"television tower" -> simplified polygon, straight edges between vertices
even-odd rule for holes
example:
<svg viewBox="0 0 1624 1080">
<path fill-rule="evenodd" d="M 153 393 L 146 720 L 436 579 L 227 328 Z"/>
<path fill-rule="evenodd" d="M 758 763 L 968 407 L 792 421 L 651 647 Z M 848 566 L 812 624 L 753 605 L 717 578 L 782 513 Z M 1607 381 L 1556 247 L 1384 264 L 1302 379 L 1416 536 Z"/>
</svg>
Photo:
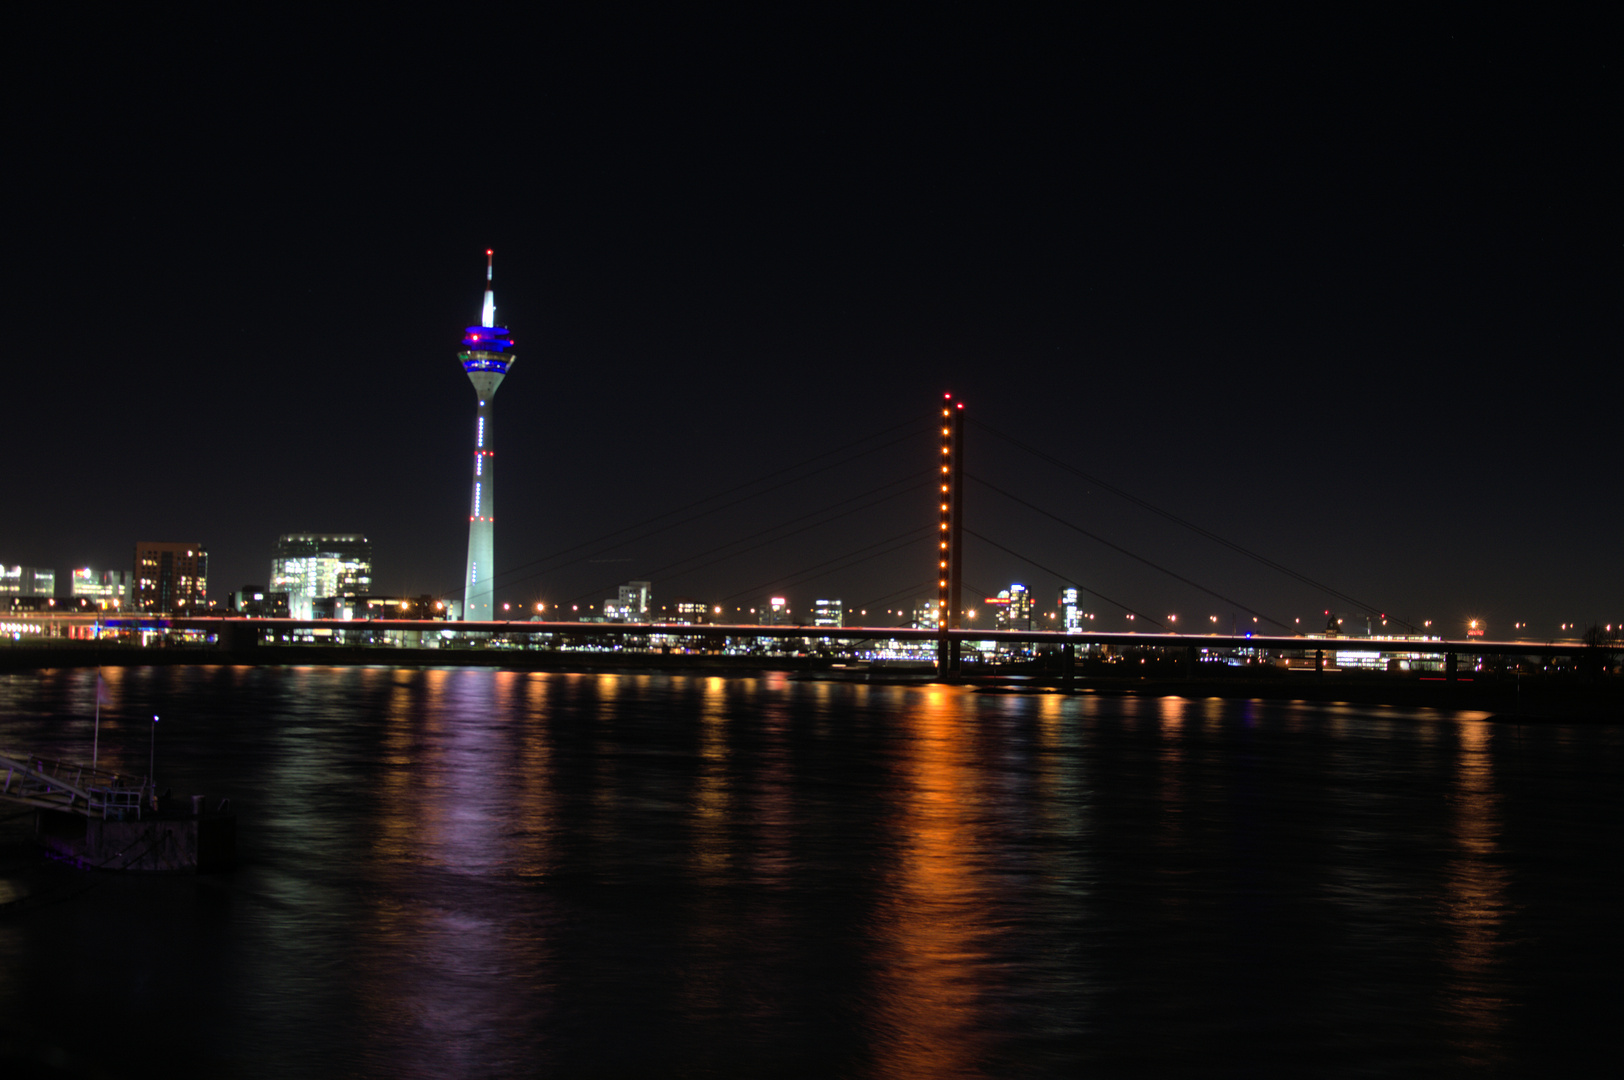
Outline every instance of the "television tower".
<svg viewBox="0 0 1624 1080">
<path fill-rule="evenodd" d="M 487 275 L 480 324 L 466 328 L 459 358 L 477 393 L 478 400 L 470 525 L 463 616 L 464 620 L 489 620 L 492 616 L 494 584 L 494 462 L 492 447 L 492 399 L 516 357 L 507 351 L 514 346 L 507 329 L 496 325 L 492 273 L 493 252 L 487 249 Z"/>
</svg>

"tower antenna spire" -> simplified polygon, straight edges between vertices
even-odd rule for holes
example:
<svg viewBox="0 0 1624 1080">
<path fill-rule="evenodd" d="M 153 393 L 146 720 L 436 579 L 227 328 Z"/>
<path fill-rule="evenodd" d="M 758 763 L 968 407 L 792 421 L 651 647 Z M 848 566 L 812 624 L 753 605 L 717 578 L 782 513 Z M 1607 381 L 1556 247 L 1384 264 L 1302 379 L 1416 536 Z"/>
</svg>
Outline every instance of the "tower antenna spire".
<svg viewBox="0 0 1624 1080">
<path fill-rule="evenodd" d="M 493 273 L 493 249 L 487 249 L 487 264 L 486 287 L 483 303 L 481 319 L 481 325 L 487 327 L 495 327 L 495 305 L 492 279 Z"/>
</svg>

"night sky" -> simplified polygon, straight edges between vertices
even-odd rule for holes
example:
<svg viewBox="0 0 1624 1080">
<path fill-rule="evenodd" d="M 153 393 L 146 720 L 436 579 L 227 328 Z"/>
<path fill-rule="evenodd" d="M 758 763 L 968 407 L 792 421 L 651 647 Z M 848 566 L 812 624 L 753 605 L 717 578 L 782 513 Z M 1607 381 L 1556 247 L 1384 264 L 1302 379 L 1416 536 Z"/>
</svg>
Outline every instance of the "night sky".
<svg viewBox="0 0 1624 1080">
<path fill-rule="evenodd" d="M 498 601 L 586 605 L 630 578 L 651 578 L 657 604 L 683 595 L 748 607 L 779 591 L 802 609 L 820 595 L 879 610 L 932 595 L 931 416 L 944 391 L 968 403 L 967 589 L 1028 584 L 1046 610 L 1062 580 L 1093 590 L 1099 629 L 1125 628 L 1123 608 L 1188 623 L 1360 616 L 1364 605 L 1458 636 L 1475 615 L 1498 637 L 1623 618 L 1618 70 L 1615 24 L 1496 22 L 1472 6 L 1425 18 L 1168 10 L 1120 20 L 1014 9 L 836 15 L 778 7 L 505 20 L 468 7 L 401 25 L 373 20 L 40 23 L 18 31 L 8 52 L 1 562 L 57 568 L 128 568 L 136 540 L 200 540 L 211 552 L 211 596 L 265 580 L 281 532 L 360 531 L 372 537 L 380 592 L 461 596 L 475 398 L 456 357 L 463 327 L 478 320 L 486 247 L 495 248 L 497 306 L 520 358 L 496 399 Z M 1146 503 L 1296 573 L 1288 575 L 1146 508 Z"/>
</svg>

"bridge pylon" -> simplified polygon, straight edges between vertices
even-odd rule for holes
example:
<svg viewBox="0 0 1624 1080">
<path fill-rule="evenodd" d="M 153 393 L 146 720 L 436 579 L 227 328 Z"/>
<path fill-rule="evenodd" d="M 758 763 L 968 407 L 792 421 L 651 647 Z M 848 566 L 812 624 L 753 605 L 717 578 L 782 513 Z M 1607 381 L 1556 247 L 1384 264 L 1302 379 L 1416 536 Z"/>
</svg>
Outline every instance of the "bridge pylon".
<svg viewBox="0 0 1624 1080">
<path fill-rule="evenodd" d="M 953 402 L 951 393 L 943 395 L 938 427 L 940 436 L 938 500 L 939 507 L 937 627 L 938 631 L 937 674 L 940 679 L 956 679 L 960 674 L 960 642 L 948 632 L 959 629 L 962 609 L 962 547 L 964 432 L 963 402 Z"/>
</svg>

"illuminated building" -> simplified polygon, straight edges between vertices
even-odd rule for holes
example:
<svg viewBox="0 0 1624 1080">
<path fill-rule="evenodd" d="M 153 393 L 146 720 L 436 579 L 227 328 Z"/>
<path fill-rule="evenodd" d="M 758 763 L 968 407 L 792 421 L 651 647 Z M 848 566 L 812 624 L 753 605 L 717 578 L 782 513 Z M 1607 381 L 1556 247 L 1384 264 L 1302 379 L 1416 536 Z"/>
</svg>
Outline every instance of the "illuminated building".
<svg viewBox="0 0 1624 1080">
<path fill-rule="evenodd" d="M 491 620 L 494 596 L 494 475 L 492 399 L 517 356 L 508 351 L 514 346 L 507 329 L 496 325 L 492 272 L 493 252 L 487 249 L 487 276 L 480 325 L 466 327 L 460 360 L 476 391 L 478 405 L 474 443 L 473 482 L 463 616 L 465 620 Z"/>
<path fill-rule="evenodd" d="M 1024 585 L 1016 583 L 1004 590 L 1000 590 L 998 596 L 986 599 L 985 604 L 993 610 L 995 618 L 995 628 L 999 630 L 1031 630 L 1031 600 L 1030 593 Z"/>
<path fill-rule="evenodd" d="M 662 607 L 662 621 L 683 625 L 702 625 L 711 623 L 718 612 L 713 612 L 712 605 L 690 598 L 678 598 L 672 602 L 669 608 Z"/>
<path fill-rule="evenodd" d="M 1081 632 L 1083 617 L 1079 604 L 1079 590 L 1075 587 L 1066 587 L 1061 590 L 1058 599 L 1058 605 L 1061 618 L 1061 629 L 1068 633 Z"/>
<path fill-rule="evenodd" d="M 167 613 L 203 612 L 207 610 L 207 552 L 200 543 L 141 542 L 136 545 L 132 577 L 133 589 L 133 606 L 137 611 Z"/>
<path fill-rule="evenodd" d="M 926 629 L 937 629 L 939 625 L 938 617 L 941 610 L 936 599 L 921 599 L 916 602 L 912 624 L 915 628 Z"/>
<path fill-rule="evenodd" d="M 814 614 L 813 625 L 821 627 L 843 627 L 843 601 L 838 599 L 831 600 L 819 599 L 814 602 Z"/>
<path fill-rule="evenodd" d="M 59 599 L 53 596 L 36 595 L 32 596 L 11 596 L 6 599 L 5 610 L 13 613 L 34 612 L 47 612 L 88 614 L 98 610 L 95 601 L 87 597 Z"/>
<path fill-rule="evenodd" d="M 55 571 L 17 565 L 9 567 L 0 566 L 0 595 L 32 597 L 53 597 L 55 593 Z"/>
<path fill-rule="evenodd" d="M 313 603 L 318 599 L 369 593 L 372 580 L 372 545 L 366 536 L 358 534 L 283 534 L 279 539 L 271 571 L 270 592 L 287 592 L 289 613 L 296 618 L 313 618 Z"/>
<path fill-rule="evenodd" d="M 130 592 L 130 571 L 106 571 L 98 576 L 93 569 L 87 567 L 71 570 L 71 596 L 87 598 L 96 601 L 96 606 L 106 609 L 123 608 Z"/>
<path fill-rule="evenodd" d="M 421 620 L 430 619 L 446 619 L 448 615 L 445 603 L 427 595 L 414 596 L 348 595 L 320 598 L 313 605 L 313 618 L 352 621 L 399 619 Z"/>
<path fill-rule="evenodd" d="M 287 592 L 269 592 L 257 585 L 246 585 L 232 598 L 235 610 L 246 617 L 284 618 L 290 617 L 290 598 Z"/>
<path fill-rule="evenodd" d="M 787 597 L 775 596 L 770 598 L 768 602 L 760 607 L 757 612 L 757 624 L 765 626 L 788 625 L 790 621 L 790 610 L 787 604 Z"/>
<path fill-rule="evenodd" d="M 650 621 L 651 582 L 646 581 L 632 581 L 618 587 L 617 597 L 605 599 L 603 610 L 605 620 L 613 622 L 646 623 Z"/>
</svg>

